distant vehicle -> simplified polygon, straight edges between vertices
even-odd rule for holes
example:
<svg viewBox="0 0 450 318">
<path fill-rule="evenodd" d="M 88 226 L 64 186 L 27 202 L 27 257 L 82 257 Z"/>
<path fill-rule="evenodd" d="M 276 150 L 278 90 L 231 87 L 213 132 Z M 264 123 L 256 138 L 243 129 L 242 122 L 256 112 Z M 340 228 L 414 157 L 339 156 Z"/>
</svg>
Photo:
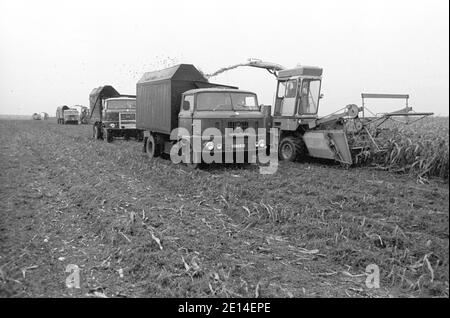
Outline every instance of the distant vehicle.
<svg viewBox="0 0 450 318">
<path fill-rule="evenodd" d="M 123 137 L 126 139 L 133 137 L 138 140 L 142 140 L 142 131 L 136 128 L 136 95 L 122 95 L 110 85 L 106 85 L 94 89 L 89 96 L 90 102 L 90 121 L 93 122 L 93 137 L 96 139 L 102 139 L 108 142 L 112 142 L 115 137 Z"/>
<path fill-rule="evenodd" d="M 35 120 L 41 120 L 41 115 L 37 113 L 35 113 L 32 115 L 32 119 Z"/>
<path fill-rule="evenodd" d="M 80 116 L 79 111 L 76 109 L 72 109 L 65 105 L 57 108 L 56 116 L 57 118 L 57 123 L 60 124 L 79 124 Z"/>
<path fill-rule="evenodd" d="M 49 116 L 48 113 L 44 112 L 41 112 L 40 115 L 41 119 L 44 120 L 48 120 Z"/>
<path fill-rule="evenodd" d="M 88 124 L 89 122 L 89 108 L 85 106 L 81 105 L 76 105 L 72 106 L 73 109 L 77 109 L 79 111 L 80 117 L 80 121 L 79 119 L 80 124 Z"/>
</svg>

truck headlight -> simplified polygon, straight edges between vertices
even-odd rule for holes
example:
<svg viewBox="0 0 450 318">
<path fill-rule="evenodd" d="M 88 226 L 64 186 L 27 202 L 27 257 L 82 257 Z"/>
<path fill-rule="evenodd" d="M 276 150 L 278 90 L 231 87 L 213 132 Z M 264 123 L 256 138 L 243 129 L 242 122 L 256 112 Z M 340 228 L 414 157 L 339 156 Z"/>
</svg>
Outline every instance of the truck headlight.
<svg viewBox="0 0 450 318">
<path fill-rule="evenodd" d="M 207 142 L 205 145 L 205 147 L 208 151 L 212 151 L 213 150 L 215 145 L 214 146 L 214 142 L 210 141 L 211 142 Z"/>
<path fill-rule="evenodd" d="M 257 146 L 261 148 L 265 148 L 266 146 L 265 140 L 263 139 L 262 139 L 258 141 Z"/>
<path fill-rule="evenodd" d="M 111 128 L 115 128 L 115 124 L 113 123 L 111 123 L 110 126 Z"/>
<path fill-rule="evenodd" d="M 216 146 L 217 150 L 221 150 L 222 148 L 222 144 L 217 144 Z"/>
</svg>

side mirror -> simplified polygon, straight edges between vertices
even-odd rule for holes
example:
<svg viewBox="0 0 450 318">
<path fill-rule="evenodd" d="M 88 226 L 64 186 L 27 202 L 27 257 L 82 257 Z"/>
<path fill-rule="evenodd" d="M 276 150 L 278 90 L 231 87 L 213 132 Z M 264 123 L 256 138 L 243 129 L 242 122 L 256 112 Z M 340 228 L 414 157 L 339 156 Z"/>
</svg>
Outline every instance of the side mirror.
<svg viewBox="0 0 450 318">
<path fill-rule="evenodd" d="M 319 100 L 320 99 L 324 98 L 324 94 L 322 92 L 319 96 Z"/>
<path fill-rule="evenodd" d="M 190 110 L 190 102 L 188 101 L 183 101 L 183 107 L 182 105 L 183 110 L 188 111 Z"/>
</svg>

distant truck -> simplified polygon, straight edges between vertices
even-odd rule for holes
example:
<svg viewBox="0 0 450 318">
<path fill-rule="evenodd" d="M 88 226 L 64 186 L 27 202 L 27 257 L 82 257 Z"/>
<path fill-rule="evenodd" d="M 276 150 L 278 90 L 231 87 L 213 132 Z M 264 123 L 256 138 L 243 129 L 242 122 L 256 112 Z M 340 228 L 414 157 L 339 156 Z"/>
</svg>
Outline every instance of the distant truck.
<svg viewBox="0 0 450 318">
<path fill-rule="evenodd" d="M 138 140 L 142 140 L 142 131 L 136 128 L 136 95 L 122 95 L 110 85 L 105 85 L 94 89 L 89 95 L 90 105 L 90 120 L 93 124 L 93 135 L 94 139 L 102 139 L 108 142 L 112 142 L 115 137 L 122 137 L 126 139 L 132 137 Z"/>
<path fill-rule="evenodd" d="M 49 116 L 48 113 L 44 112 L 41 112 L 40 115 L 41 119 L 44 120 L 48 120 Z"/>
<path fill-rule="evenodd" d="M 89 108 L 85 106 L 81 105 L 76 105 L 72 106 L 73 109 L 77 109 L 79 111 L 80 117 L 80 121 L 79 119 L 80 124 L 88 124 L 89 122 Z"/>
<path fill-rule="evenodd" d="M 37 113 L 35 113 L 32 115 L 32 119 L 35 120 L 41 120 L 41 115 Z"/>
<path fill-rule="evenodd" d="M 158 71 L 145 73 L 137 84 L 137 128 L 144 130 L 144 152 L 151 158 L 170 153 L 173 146 L 178 142 L 182 142 L 184 138 L 177 140 L 170 140 L 170 133 L 177 128 L 185 128 L 190 134 L 190 142 L 201 135 L 208 128 L 218 128 L 224 139 L 226 127 L 232 130 L 239 130 L 244 136 L 246 128 L 253 128 L 257 133 L 259 128 L 264 128 L 265 119 L 259 108 L 256 94 L 229 86 L 210 83 L 192 64 L 181 64 L 176 66 Z M 223 156 L 227 153 L 246 152 L 249 148 L 247 144 L 236 144 L 227 149 L 223 139 L 215 143 L 211 140 L 201 140 L 201 148 L 214 153 L 219 153 Z M 192 148 L 190 154 L 180 154 L 190 159 L 187 164 L 193 168 L 197 167 L 201 160 L 201 152 Z M 266 148 L 264 137 L 255 135 L 247 140 L 256 140 L 256 147 Z M 195 131 L 194 122 L 201 124 L 201 131 Z"/>
<path fill-rule="evenodd" d="M 56 115 L 58 125 L 59 124 L 79 124 L 80 116 L 79 111 L 75 109 L 69 108 L 69 107 L 65 105 L 57 108 Z"/>
</svg>

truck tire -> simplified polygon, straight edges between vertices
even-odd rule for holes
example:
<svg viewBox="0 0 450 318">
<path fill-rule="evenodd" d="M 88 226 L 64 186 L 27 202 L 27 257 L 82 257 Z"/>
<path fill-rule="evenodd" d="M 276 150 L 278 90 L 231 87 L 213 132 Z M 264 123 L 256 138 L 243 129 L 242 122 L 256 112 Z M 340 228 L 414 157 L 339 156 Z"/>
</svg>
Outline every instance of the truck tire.
<svg viewBox="0 0 450 318">
<path fill-rule="evenodd" d="M 103 140 L 107 142 L 107 143 L 111 143 L 113 141 L 113 137 L 111 132 L 107 128 L 103 128 L 102 132 L 103 138 Z"/>
<path fill-rule="evenodd" d="M 97 139 L 101 139 L 101 131 L 99 126 L 95 125 L 93 127 L 93 135 L 94 139 L 99 140 Z"/>
<path fill-rule="evenodd" d="M 295 161 L 304 159 L 307 153 L 305 144 L 303 140 L 302 136 L 287 136 L 282 139 L 279 146 L 279 159 L 289 161 Z"/>
<path fill-rule="evenodd" d="M 190 162 L 186 163 L 184 163 L 186 167 L 190 170 L 195 170 L 199 168 L 200 167 L 200 163 L 194 163 L 193 161 L 193 157 L 194 159 L 192 148 L 191 151 L 189 158 L 190 158 Z M 183 155 L 183 148 L 181 148 L 180 151 L 181 151 L 181 155 Z"/>
<path fill-rule="evenodd" d="M 153 135 L 150 135 L 150 136 L 146 138 L 145 147 L 146 152 L 147 156 L 151 159 L 157 157 L 159 157 L 161 153 L 160 145 L 156 143 L 155 139 Z"/>
</svg>

